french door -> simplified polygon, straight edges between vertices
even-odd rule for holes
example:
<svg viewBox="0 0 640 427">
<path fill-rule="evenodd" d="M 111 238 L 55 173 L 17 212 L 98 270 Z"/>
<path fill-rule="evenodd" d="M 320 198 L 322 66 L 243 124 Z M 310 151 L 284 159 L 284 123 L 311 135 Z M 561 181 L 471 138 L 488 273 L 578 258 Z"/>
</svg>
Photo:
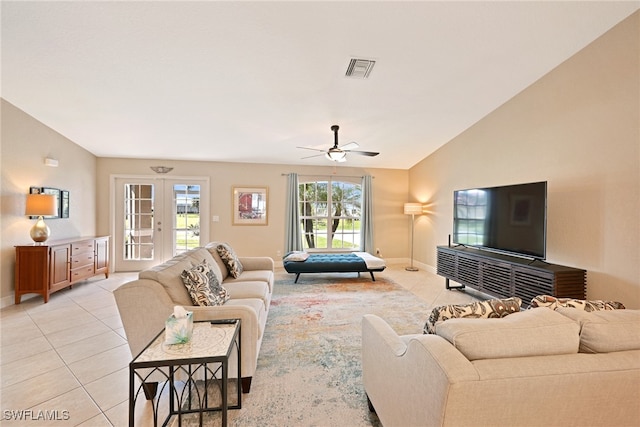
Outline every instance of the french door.
<svg viewBox="0 0 640 427">
<path fill-rule="evenodd" d="M 112 182 L 112 220 L 114 251 L 113 257 L 114 271 L 138 271 L 149 268 L 165 261 L 180 253 L 205 244 L 209 241 L 208 213 L 209 203 L 209 181 L 205 178 L 120 177 L 119 177 L 113 177 Z"/>
</svg>

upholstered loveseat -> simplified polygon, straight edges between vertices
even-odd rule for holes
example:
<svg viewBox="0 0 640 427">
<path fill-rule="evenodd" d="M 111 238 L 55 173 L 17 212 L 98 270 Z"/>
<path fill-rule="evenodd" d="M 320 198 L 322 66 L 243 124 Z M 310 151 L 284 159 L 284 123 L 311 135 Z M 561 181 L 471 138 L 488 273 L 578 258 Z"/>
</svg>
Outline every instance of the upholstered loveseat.
<svg viewBox="0 0 640 427">
<path fill-rule="evenodd" d="M 371 410 L 375 411 L 385 427 L 434 426 L 640 426 L 640 310 L 612 310 L 588 312 L 574 308 L 557 308 L 539 307 L 510 314 L 502 318 L 488 319 L 456 318 L 434 324 L 434 333 L 398 336 L 384 320 L 374 315 L 364 315 L 362 326 L 362 342 L 363 382 Z"/>
<path fill-rule="evenodd" d="M 242 270 L 237 277 L 233 277 L 218 252 L 219 242 L 212 242 L 205 246 L 185 252 L 164 263 L 139 273 L 139 278 L 121 286 L 114 291 L 115 297 L 132 355 L 136 355 L 164 328 L 166 319 L 172 314 L 175 306 L 181 306 L 193 313 L 194 321 L 204 320 L 241 319 L 242 352 L 241 369 L 243 393 L 249 392 L 252 378 L 255 372 L 274 285 L 274 261 L 268 257 L 237 257 Z M 218 281 L 226 291 L 226 300 L 222 305 L 212 306 L 196 306 L 181 276 L 185 270 L 191 269 L 204 261 L 210 266 Z M 155 393 L 155 382 L 144 387 L 148 397 Z"/>
</svg>

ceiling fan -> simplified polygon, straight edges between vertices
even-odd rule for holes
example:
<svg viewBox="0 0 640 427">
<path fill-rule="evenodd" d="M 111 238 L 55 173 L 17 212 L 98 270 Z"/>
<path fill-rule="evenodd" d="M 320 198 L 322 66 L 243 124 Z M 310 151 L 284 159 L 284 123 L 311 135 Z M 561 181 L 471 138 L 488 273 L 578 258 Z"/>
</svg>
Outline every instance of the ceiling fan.
<svg viewBox="0 0 640 427">
<path fill-rule="evenodd" d="M 360 146 L 355 142 L 351 142 L 341 147 L 338 145 L 338 133 L 339 125 L 334 125 L 330 128 L 334 133 L 334 145 L 327 150 L 309 147 L 296 147 L 298 148 L 312 150 L 321 152 L 321 154 L 312 155 L 312 156 L 303 157 L 303 159 L 325 155 L 326 158 L 335 162 L 345 162 L 347 153 L 353 153 L 355 154 L 373 157 L 378 155 L 378 152 L 374 152 L 354 150 Z"/>
</svg>

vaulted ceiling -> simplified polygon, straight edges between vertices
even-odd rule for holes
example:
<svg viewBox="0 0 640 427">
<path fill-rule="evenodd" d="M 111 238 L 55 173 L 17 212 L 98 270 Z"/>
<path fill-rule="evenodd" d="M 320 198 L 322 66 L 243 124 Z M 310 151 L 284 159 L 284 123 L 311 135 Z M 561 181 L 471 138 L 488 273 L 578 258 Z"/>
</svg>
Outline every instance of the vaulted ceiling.
<svg viewBox="0 0 640 427">
<path fill-rule="evenodd" d="M 348 154 L 346 165 L 407 169 L 526 88 L 639 8 L 639 2 L 584 1 L 486 2 L 422 1 L 352 2 L 326 1 L 197 1 L 24 2 L 2 1 L 2 97 L 97 156 L 322 165 L 331 164 L 324 156 L 302 159 L 316 153 L 297 146 L 329 148 L 334 144 L 331 126 L 338 123 L 340 143 L 359 142 L 360 150 L 381 152 L 376 158 Z M 344 76 L 351 58 L 376 61 L 367 79 Z"/>
</svg>

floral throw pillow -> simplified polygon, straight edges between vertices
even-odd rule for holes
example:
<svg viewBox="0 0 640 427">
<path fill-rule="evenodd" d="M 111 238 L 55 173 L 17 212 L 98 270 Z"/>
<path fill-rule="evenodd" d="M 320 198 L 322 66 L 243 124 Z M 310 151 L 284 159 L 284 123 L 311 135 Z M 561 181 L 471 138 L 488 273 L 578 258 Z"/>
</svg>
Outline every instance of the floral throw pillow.
<svg viewBox="0 0 640 427">
<path fill-rule="evenodd" d="M 200 306 L 216 306 L 223 305 L 229 298 L 227 291 L 219 282 L 213 271 L 207 262 L 203 262 L 195 266 L 188 270 L 184 270 L 180 276 L 191 297 L 193 304 Z"/>
<path fill-rule="evenodd" d="M 622 303 L 615 301 L 591 300 L 583 300 L 568 298 L 559 298 L 548 295 L 538 295 L 532 299 L 530 307 L 532 308 L 541 307 L 547 307 L 554 310 L 560 307 L 567 307 L 581 309 L 588 312 L 604 310 L 626 309 Z"/>
<path fill-rule="evenodd" d="M 434 334 L 436 323 L 448 320 L 454 318 L 501 318 L 513 313 L 520 311 L 521 299 L 516 297 L 505 299 L 494 299 L 483 301 L 479 301 L 464 305 L 447 305 L 436 307 L 433 309 L 425 325 L 423 330 L 425 334 Z"/>
<path fill-rule="evenodd" d="M 216 248 L 218 253 L 228 270 L 230 275 L 234 278 L 238 278 L 243 271 L 243 267 L 235 253 L 233 249 L 229 245 L 225 243 L 221 243 Z"/>
</svg>

